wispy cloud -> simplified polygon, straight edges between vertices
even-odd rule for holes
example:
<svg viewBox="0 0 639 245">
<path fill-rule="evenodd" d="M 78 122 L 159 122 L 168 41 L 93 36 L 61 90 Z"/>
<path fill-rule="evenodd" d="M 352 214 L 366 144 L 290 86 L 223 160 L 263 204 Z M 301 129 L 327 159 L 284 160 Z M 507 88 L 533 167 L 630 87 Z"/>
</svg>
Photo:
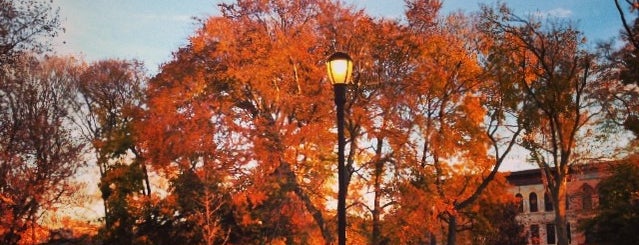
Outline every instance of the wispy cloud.
<svg viewBox="0 0 639 245">
<path fill-rule="evenodd" d="M 561 8 L 550 9 L 552 10 L 542 11 L 538 11 L 531 13 L 535 16 L 541 17 L 544 18 L 567 18 L 571 17 L 573 14 L 572 10 Z"/>
</svg>

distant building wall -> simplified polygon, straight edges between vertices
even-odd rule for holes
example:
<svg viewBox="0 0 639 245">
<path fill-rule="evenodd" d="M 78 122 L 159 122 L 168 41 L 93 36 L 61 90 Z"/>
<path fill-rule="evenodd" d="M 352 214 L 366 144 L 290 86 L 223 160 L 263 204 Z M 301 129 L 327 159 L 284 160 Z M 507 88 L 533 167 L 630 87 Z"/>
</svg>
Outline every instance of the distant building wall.
<svg viewBox="0 0 639 245">
<path fill-rule="evenodd" d="M 521 171 L 513 172 L 507 177 L 508 181 L 512 186 L 511 193 L 521 200 L 520 214 L 517 216 L 517 220 L 523 225 L 528 233 L 528 244 L 557 244 L 555 217 L 554 209 L 551 202 L 550 196 L 546 196 L 546 190 L 542 182 L 542 176 L 539 169 Z M 601 179 L 605 176 L 607 171 L 602 170 L 601 164 L 572 168 L 567 186 L 567 217 L 569 225 L 569 232 L 571 244 L 587 244 L 585 235 L 577 230 L 578 225 L 580 220 L 593 216 L 598 204 L 597 185 Z"/>
</svg>

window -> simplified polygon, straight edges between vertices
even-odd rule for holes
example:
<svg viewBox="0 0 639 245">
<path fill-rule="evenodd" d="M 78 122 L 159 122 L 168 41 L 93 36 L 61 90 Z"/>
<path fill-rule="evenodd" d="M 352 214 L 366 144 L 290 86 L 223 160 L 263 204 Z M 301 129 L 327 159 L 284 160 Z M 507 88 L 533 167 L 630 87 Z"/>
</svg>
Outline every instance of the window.
<svg viewBox="0 0 639 245">
<path fill-rule="evenodd" d="M 553 211 L 554 209 L 552 200 L 548 194 L 547 191 L 544 195 L 544 201 L 545 211 Z"/>
<path fill-rule="evenodd" d="M 539 226 L 540 225 L 531 225 L 530 229 L 531 239 L 531 244 L 540 244 Z"/>
<path fill-rule="evenodd" d="M 548 244 L 555 244 L 556 242 L 556 236 L 555 225 L 553 224 L 547 224 L 546 227 L 546 240 Z"/>
<path fill-rule="evenodd" d="M 532 192 L 529 196 L 530 212 L 537 212 L 538 210 L 537 196 L 536 193 Z"/>
<path fill-rule="evenodd" d="M 524 207 L 523 196 L 519 193 L 518 193 L 515 195 L 518 207 L 518 209 L 519 213 L 523 213 L 524 212 L 524 208 L 523 205 Z"/>
<path fill-rule="evenodd" d="M 592 196 L 594 192 L 594 189 L 590 186 L 586 184 L 584 184 L 582 188 L 582 210 L 587 211 L 589 211 L 593 209 Z"/>
</svg>

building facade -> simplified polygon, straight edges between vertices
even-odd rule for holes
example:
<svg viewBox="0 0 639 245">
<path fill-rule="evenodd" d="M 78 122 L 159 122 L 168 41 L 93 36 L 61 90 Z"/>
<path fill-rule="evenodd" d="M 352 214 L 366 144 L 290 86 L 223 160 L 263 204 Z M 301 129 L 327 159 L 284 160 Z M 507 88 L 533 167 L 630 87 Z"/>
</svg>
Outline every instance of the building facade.
<svg viewBox="0 0 639 245">
<path fill-rule="evenodd" d="M 554 209 L 550 195 L 543 184 L 542 172 L 538 169 L 534 169 L 514 172 L 511 172 L 507 179 L 512 186 L 511 191 L 515 197 L 519 199 L 519 206 L 520 212 L 517 219 L 525 228 L 528 234 L 528 244 L 538 244 L 540 245 L 557 243 L 555 217 Z M 577 230 L 580 219 L 592 217 L 598 204 L 597 186 L 600 180 L 604 177 L 606 172 L 597 166 L 602 165 L 585 165 L 578 168 L 572 168 L 568 179 L 567 194 L 567 216 L 569 233 L 569 239 L 572 244 L 587 244 L 586 234 Z"/>
</svg>

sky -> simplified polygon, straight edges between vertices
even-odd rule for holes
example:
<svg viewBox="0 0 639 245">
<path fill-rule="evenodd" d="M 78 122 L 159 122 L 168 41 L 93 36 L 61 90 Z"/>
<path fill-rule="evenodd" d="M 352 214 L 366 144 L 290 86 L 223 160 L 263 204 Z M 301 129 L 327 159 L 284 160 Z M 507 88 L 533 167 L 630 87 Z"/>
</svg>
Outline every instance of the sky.
<svg viewBox="0 0 639 245">
<path fill-rule="evenodd" d="M 150 74 L 155 74 L 161 64 L 170 61 L 172 52 L 187 44 L 188 37 L 193 34 L 198 25 L 194 18 L 203 18 L 214 15 L 219 15 L 217 4 L 223 1 L 217 0 L 54 0 L 53 5 L 60 8 L 60 15 L 65 32 L 60 35 L 53 44 L 57 54 L 79 56 L 90 62 L 106 58 L 137 59 L 145 63 Z M 521 16 L 532 14 L 572 20 L 585 34 L 588 39 L 592 41 L 609 39 L 618 35 L 621 24 L 613 1 L 591 0 L 503 0 Z M 371 15 L 378 17 L 401 19 L 404 11 L 404 2 L 400 0 L 346 0 L 357 8 L 362 8 Z M 460 10 L 466 12 L 478 10 L 479 3 L 495 4 L 495 1 L 443 0 L 443 13 Z"/>
</svg>

